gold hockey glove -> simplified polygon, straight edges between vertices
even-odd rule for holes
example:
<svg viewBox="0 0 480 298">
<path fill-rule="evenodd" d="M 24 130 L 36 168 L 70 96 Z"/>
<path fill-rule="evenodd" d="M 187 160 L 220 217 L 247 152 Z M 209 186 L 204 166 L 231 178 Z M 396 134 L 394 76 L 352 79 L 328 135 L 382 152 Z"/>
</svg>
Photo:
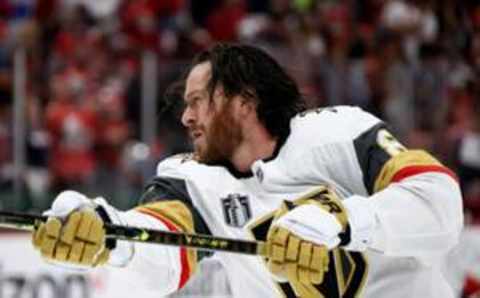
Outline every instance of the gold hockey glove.
<svg viewBox="0 0 480 298">
<path fill-rule="evenodd" d="M 55 217 L 50 217 L 46 223 L 42 223 L 34 233 L 32 240 L 34 247 L 41 252 L 42 257 L 50 261 L 63 262 L 88 266 L 95 266 L 103 264 L 109 259 L 109 250 L 105 246 L 105 233 L 102 220 L 92 208 L 79 211 L 74 211 L 63 221 Z"/>
<path fill-rule="evenodd" d="M 322 283 L 329 266 L 329 249 L 338 246 L 342 241 L 340 234 L 346 231 L 348 225 L 346 211 L 339 197 L 330 189 L 326 187 L 320 187 L 313 192 L 292 202 L 284 202 L 280 209 L 276 211 L 273 221 L 267 236 L 267 250 L 269 257 L 267 261 L 267 268 L 280 279 L 287 279 L 298 296 L 304 298 L 323 297 L 316 286 Z M 319 228 L 321 232 L 319 238 L 311 239 L 302 235 L 309 235 L 309 223 L 323 221 Z"/>
<path fill-rule="evenodd" d="M 329 260 L 327 247 L 322 245 L 317 245 L 301 239 L 282 227 L 275 226 L 269 231 L 268 240 L 270 258 L 268 260 L 267 265 L 271 273 L 290 282 L 296 293 L 300 297 L 317 297 L 319 293 L 312 285 L 317 285 L 323 282 L 324 275 L 328 268 Z"/>
</svg>

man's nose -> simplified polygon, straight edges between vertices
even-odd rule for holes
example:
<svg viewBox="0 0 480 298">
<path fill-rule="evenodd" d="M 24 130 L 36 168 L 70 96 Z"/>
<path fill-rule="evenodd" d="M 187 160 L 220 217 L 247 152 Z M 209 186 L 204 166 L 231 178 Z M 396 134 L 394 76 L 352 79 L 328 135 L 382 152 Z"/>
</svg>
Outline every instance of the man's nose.
<svg viewBox="0 0 480 298">
<path fill-rule="evenodd" d="M 192 125 L 194 121 L 194 117 L 192 109 L 188 107 L 186 107 L 183 112 L 182 115 L 181 120 L 182 124 L 186 127 L 188 127 Z"/>
</svg>

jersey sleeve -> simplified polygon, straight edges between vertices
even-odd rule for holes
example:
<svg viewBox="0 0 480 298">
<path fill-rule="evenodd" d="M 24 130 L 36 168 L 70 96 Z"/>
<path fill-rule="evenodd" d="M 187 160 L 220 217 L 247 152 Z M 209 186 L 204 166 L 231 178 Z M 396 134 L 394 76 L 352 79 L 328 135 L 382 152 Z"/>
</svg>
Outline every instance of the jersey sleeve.
<svg viewBox="0 0 480 298">
<path fill-rule="evenodd" d="M 424 150 L 408 150 L 392 135 L 383 123 L 378 123 L 353 140 L 356 155 L 362 174 L 363 183 L 369 195 L 378 220 L 378 229 L 375 233 L 372 247 L 388 255 L 399 256 L 414 256 L 426 260 L 436 255 L 443 254 L 456 244 L 463 222 L 461 195 L 456 176 L 453 172 Z"/>
<path fill-rule="evenodd" d="M 449 175 L 456 180 L 456 175 L 427 152 L 423 150 L 407 150 L 389 131 L 384 123 L 379 123 L 369 129 L 354 140 L 354 146 L 358 161 L 363 174 L 363 182 L 369 194 L 372 194 L 386 188 L 391 182 L 398 182 L 407 177 L 426 172 L 440 172 Z"/>
<path fill-rule="evenodd" d="M 145 191 L 142 196 L 136 209 L 141 212 L 155 213 L 158 216 L 162 217 L 164 221 L 168 222 L 170 225 L 174 225 L 176 229 L 184 232 L 205 234 L 210 235 L 211 233 L 206 223 L 194 205 L 187 189 L 185 180 L 167 177 L 155 177 L 147 186 Z"/>
<path fill-rule="evenodd" d="M 188 154 L 180 154 L 169 158 L 160 163 L 157 168 L 157 176 L 151 182 L 147 184 L 138 204 L 134 209 L 138 212 L 157 220 L 166 227 L 169 231 L 212 235 L 206 223 L 193 203 L 191 196 L 187 188 L 186 179 L 188 174 L 184 169 L 185 162 L 192 162 L 192 155 Z M 208 255 L 203 252 L 198 252 L 194 249 L 183 248 L 179 248 L 181 268 L 179 286 L 180 289 L 197 269 L 197 263 L 204 257 Z"/>
<path fill-rule="evenodd" d="M 186 182 L 188 174 L 183 166 L 185 161 L 185 156 L 175 156 L 161 162 L 157 168 L 157 174 L 146 187 L 136 207 L 125 212 L 125 217 L 128 225 L 145 227 L 153 229 L 164 230 L 175 232 L 194 233 L 211 235 L 209 228 L 193 203 Z M 141 280 L 145 281 L 148 288 L 156 288 L 159 294 L 168 294 L 182 288 L 195 272 L 200 259 L 207 255 L 189 248 L 136 243 L 134 256 L 128 265 L 131 271 L 136 272 L 142 276 Z"/>
<path fill-rule="evenodd" d="M 192 200 L 187 188 L 185 180 L 176 178 L 164 177 L 156 177 L 147 185 L 138 205 L 135 209 L 139 212 L 152 216 L 160 220 L 169 227 L 170 230 L 175 231 L 208 235 L 211 235 L 211 231 L 203 218 L 195 206 L 193 205 Z M 197 252 L 194 250 L 187 250 L 192 254 L 191 258 L 196 259 L 195 263 L 209 254 L 202 252 Z"/>
</svg>

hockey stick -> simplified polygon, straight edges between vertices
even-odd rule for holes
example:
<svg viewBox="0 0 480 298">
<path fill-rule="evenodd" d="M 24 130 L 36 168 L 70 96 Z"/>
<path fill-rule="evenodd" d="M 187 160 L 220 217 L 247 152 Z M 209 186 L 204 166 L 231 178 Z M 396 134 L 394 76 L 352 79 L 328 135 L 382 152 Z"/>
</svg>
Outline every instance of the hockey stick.
<svg viewBox="0 0 480 298">
<path fill-rule="evenodd" d="M 233 239 L 199 234 L 192 234 L 157 230 L 117 225 L 109 224 L 105 224 L 106 237 L 114 239 L 147 243 L 151 243 L 175 246 L 189 247 L 209 251 L 221 251 L 251 255 L 259 255 L 266 256 L 266 247 L 264 242 Z M 35 214 L 0 211 L 0 228 L 6 228 L 20 230 L 32 231 L 41 223 L 47 221 L 48 217 Z"/>
<path fill-rule="evenodd" d="M 267 256 L 266 245 L 264 241 L 251 241 L 197 234 L 192 234 L 148 229 L 109 224 L 105 224 L 106 238 L 113 239 L 165 245 L 194 248 L 205 251 L 220 251 L 250 255 Z M 43 215 L 3 211 L 0 211 L 0 228 L 4 228 L 29 231 L 31 232 L 43 222 L 47 221 L 48 217 Z M 324 297 L 351 297 L 349 296 L 341 296 L 341 292 L 348 291 L 339 287 L 336 270 L 329 270 L 326 274 L 324 281 L 320 286 L 325 293 Z M 330 252 L 331 258 L 334 263 L 330 266 L 336 269 L 337 260 L 333 258 L 333 252 Z"/>
</svg>

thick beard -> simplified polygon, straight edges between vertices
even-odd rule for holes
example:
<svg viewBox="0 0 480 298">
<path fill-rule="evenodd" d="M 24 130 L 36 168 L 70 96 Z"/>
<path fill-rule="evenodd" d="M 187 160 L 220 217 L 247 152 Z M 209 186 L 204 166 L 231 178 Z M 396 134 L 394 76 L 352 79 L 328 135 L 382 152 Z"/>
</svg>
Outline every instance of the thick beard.
<svg viewBox="0 0 480 298">
<path fill-rule="evenodd" d="M 204 152 L 196 152 L 198 160 L 203 163 L 210 165 L 223 165 L 230 162 L 234 152 L 241 142 L 242 142 L 243 138 L 239 123 L 235 120 L 229 108 L 229 104 L 225 104 L 221 110 L 214 115 L 209 129 L 206 135 L 206 147 Z"/>
</svg>

